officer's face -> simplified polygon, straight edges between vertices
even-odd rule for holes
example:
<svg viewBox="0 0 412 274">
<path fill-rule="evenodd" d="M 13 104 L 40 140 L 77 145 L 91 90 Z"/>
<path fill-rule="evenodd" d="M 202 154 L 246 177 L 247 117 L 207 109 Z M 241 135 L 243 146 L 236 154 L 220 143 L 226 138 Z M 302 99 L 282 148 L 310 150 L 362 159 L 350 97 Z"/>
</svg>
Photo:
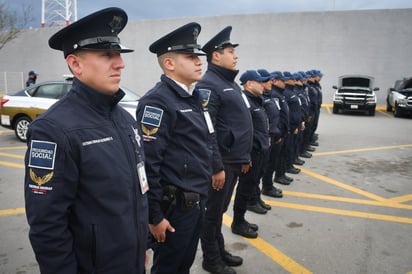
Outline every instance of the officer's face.
<svg viewBox="0 0 412 274">
<path fill-rule="evenodd" d="M 272 88 L 272 81 L 270 80 L 268 81 L 263 83 L 264 90 L 266 91 L 270 91 Z"/>
<path fill-rule="evenodd" d="M 282 89 L 286 88 L 285 87 L 285 85 L 284 81 L 278 79 L 274 79 L 273 82 L 274 85 Z"/>
<path fill-rule="evenodd" d="M 223 51 L 219 52 L 217 52 L 219 56 L 218 56 L 217 61 L 218 63 L 216 64 L 227 69 L 234 70 L 236 70 L 237 64 L 238 55 L 237 54 L 234 47 L 229 46 L 229 47 L 224 48 Z"/>
<path fill-rule="evenodd" d="M 201 80 L 202 72 L 202 62 L 198 55 L 193 54 L 179 53 L 170 53 L 163 61 L 163 66 L 167 75 L 173 79 L 179 82 L 184 84 L 189 87 L 193 83 L 197 81 Z"/>
<path fill-rule="evenodd" d="M 87 85 L 100 92 L 108 94 L 115 94 L 119 89 L 119 85 L 121 78 L 121 71 L 125 66 L 119 52 L 111 50 L 95 51 L 84 50 L 74 54 L 70 54 L 66 59 L 75 76 L 82 82 Z"/>
<path fill-rule="evenodd" d="M 257 96 L 262 95 L 264 90 L 264 83 L 255 81 L 248 81 L 246 87 L 248 91 Z"/>
</svg>

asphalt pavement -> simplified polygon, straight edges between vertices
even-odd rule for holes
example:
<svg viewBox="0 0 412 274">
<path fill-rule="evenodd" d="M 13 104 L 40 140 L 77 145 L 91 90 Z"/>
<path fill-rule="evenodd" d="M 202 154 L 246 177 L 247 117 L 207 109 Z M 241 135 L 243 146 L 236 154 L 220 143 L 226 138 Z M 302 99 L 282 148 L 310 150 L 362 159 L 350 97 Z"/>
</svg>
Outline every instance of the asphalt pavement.
<svg viewBox="0 0 412 274">
<path fill-rule="evenodd" d="M 296 180 L 289 186 L 275 185 L 283 189 L 284 197 L 280 199 L 261 196 L 272 208 L 265 216 L 247 212 L 246 219 L 259 225 L 259 238 L 247 239 L 231 233 L 230 228 L 232 213 L 231 206 L 224 218 L 223 232 L 225 236 L 227 249 L 232 253 L 244 257 L 243 265 L 235 268 L 238 274 L 301 273 L 343 273 L 412 274 L 412 118 L 394 118 L 392 114 L 378 109 L 374 117 L 355 114 L 331 114 L 330 107 L 323 107 L 318 128 L 319 144 L 311 159 L 306 159 L 300 174 L 291 176 Z M 18 141 L 12 131 L 0 127 L 0 274 L 40 273 L 28 239 L 28 227 L 24 211 L 23 179 L 24 175 L 23 159 L 26 148 L 25 144 Z M 191 273 L 207 273 L 201 269 L 202 253 L 199 248 Z"/>
</svg>

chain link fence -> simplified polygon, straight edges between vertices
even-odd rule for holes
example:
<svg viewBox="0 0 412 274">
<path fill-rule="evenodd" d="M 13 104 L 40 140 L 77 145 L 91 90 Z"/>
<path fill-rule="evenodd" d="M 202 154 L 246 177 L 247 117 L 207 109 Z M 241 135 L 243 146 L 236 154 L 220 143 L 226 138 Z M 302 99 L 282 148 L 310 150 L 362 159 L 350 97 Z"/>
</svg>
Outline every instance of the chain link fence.
<svg viewBox="0 0 412 274">
<path fill-rule="evenodd" d="M 0 94 L 6 94 L 15 92 L 24 88 L 25 84 L 24 85 L 25 81 L 24 75 L 26 75 L 22 72 L 0 72 Z"/>
</svg>

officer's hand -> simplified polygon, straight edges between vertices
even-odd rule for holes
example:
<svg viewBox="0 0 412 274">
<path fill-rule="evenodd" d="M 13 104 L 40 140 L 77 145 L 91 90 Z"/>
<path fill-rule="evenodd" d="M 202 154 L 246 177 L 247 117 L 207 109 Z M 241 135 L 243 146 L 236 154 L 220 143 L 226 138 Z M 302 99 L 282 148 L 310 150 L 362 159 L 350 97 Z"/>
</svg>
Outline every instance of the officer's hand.
<svg viewBox="0 0 412 274">
<path fill-rule="evenodd" d="M 245 174 L 246 173 L 247 173 L 252 165 L 252 162 L 251 162 L 247 164 L 242 164 L 241 168 L 241 172 Z"/>
<path fill-rule="evenodd" d="M 282 140 L 282 138 L 278 138 L 275 142 L 275 144 L 280 144 Z"/>
<path fill-rule="evenodd" d="M 298 133 L 298 128 L 296 128 L 293 132 L 294 135 L 297 135 Z"/>
<path fill-rule="evenodd" d="M 168 220 L 164 218 L 161 222 L 156 225 L 150 224 L 149 225 L 149 229 L 151 233 L 154 237 L 159 243 L 165 242 L 166 238 L 166 230 L 170 232 L 175 232 L 175 230 L 170 224 Z"/>
<path fill-rule="evenodd" d="M 223 170 L 217 173 L 212 176 L 212 186 L 214 190 L 218 191 L 222 189 L 224 185 L 225 181 L 225 171 Z"/>
</svg>

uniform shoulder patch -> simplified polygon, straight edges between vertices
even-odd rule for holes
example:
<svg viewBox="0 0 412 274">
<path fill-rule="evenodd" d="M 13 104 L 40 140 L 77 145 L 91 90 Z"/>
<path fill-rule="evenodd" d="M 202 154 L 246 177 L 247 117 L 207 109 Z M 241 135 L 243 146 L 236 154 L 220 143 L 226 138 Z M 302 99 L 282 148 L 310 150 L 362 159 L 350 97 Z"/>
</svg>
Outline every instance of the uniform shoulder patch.
<svg viewBox="0 0 412 274">
<path fill-rule="evenodd" d="M 56 143 L 44 141 L 36 140 L 32 140 L 31 142 L 29 156 L 29 161 L 28 166 L 34 168 L 53 170 L 54 168 L 55 159 L 57 147 Z"/>
<path fill-rule="evenodd" d="M 163 113 L 163 109 L 147 105 L 146 105 L 144 109 L 144 112 L 142 118 L 141 123 L 144 124 L 150 125 L 155 127 L 159 127 L 161 123 Z"/>
</svg>

